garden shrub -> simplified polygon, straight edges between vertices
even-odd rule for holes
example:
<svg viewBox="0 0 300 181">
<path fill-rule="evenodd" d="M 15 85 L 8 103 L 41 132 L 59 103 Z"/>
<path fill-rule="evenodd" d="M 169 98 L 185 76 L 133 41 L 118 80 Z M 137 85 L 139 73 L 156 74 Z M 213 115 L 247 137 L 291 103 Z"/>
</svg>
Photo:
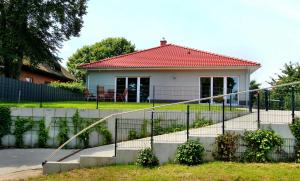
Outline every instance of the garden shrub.
<svg viewBox="0 0 300 181">
<path fill-rule="evenodd" d="M 78 136 L 79 140 L 83 147 L 87 148 L 88 146 L 89 148 L 89 137 L 91 132 L 95 130 L 96 131 L 103 136 L 103 144 L 107 144 L 111 143 L 112 139 L 112 135 L 109 131 L 106 125 L 106 122 L 101 122 L 103 123 L 100 123 L 93 128 L 90 129 Z M 72 120 L 74 128 L 73 133 L 74 135 L 78 133 L 78 132 L 92 124 L 95 120 L 81 118 L 78 110 L 77 109 L 74 115 L 73 114 Z"/>
<path fill-rule="evenodd" d="M 185 143 L 181 145 L 177 148 L 176 159 L 176 161 L 180 163 L 180 164 L 189 165 L 195 165 L 199 164 L 203 162 L 204 148 L 199 141 L 191 140 L 190 140 Z"/>
<path fill-rule="evenodd" d="M 128 139 L 131 140 L 138 139 L 139 138 L 136 130 L 134 129 L 130 129 L 128 133 Z"/>
<path fill-rule="evenodd" d="M 49 130 L 46 127 L 45 123 L 45 119 L 44 118 L 40 120 L 39 123 L 38 141 L 38 147 L 43 148 L 45 148 L 47 146 L 48 134 Z"/>
<path fill-rule="evenodd" d="M 136 162 L 137 165 L 145 167 L 154 167 L 159 165 L 159 161 L 153 152 L 151 148 L 148 148 L 144 149 L 140 151 L 139 151 Z"/>
<path fill-rule="evenodd" d="M 197 119 L 193 121 L 192 127 L 194 128 L 198 128 L 208 126 L 213 124 L 212 120 L 208 120 L 201 118 L 202 119 Z"/>
<path fill-rule="evenodd" d="M 83 93 L 83 92 L 85 88 L 85 87 L 82 82 L 60 82 L 54 81 L 56 82 L 51 82 L 49 85 L 49 86 L 57 88 L 60 88 L 71 91 L 75 93 Z"/>
<path fill-rule="evenodd" d="M 271 157 L 270 159 L 269 154 L 271 152 L 276 148 L 277 148 L 281 146 L 283 142 L 280 136 L 276 134 L 273 130 L 266 130 L 258 129 L 260 130 L 252 131 L 248 131 L 244 133 L 243 139 L 245 142 L 247 148 L 243 156 L 244 160 L 250 162 L 264 162 L 271 161 Z"/>
<path fill-rule="evenodd" d="M 58 122 L 59 128 L 58 136 L 57 137 L 59 144 L 60 145 L 61 145 L 66 142 L 69 138 L 68 134 L 69 130 L 67 122 L 67 118 L 59 118 Z"/>
<path fill-rule="evenodd" d="M 162 127 L 161 125 L 161 121 L 160 119 L 156 119 L 155 121 L 154 119 L 153 131 L 154 135 L 159 135 L 169 133 L 185 130 L 186 129 L 186 125 L 175 123 L 179 121 L 177 120 L 165 120 L 163 121 L 173 122 L 175 122 L 165 127 Z"/>
<path fill-rule="evenodd" d="M 144 119 L 146 120 L 143 120 L 143 125 L 142 123 L 141 130 L 140 137 L 143 138 L 148 136 L 147 128 L 148 124 L 148 120 Z"/>
<path fill-rule="evenodd" d="M 223 135 L 219 135 L 216 139 L 216 147 L 214 151 L 213 152 L 213 156 L 216 160 L 227 161 L 233 161 L 235 158 L 235 154 L 238 147 L 238 145 L 239 135 L 238 135 L 234 133 L 227 132 Z"/>
<path fill-rule="evenodd" d="M 296 139 L 295 148 L 294 147 L 295 153 L 295 160 L 296 162 L 300 162 L 300 119 L 298 116 L 296 119 L 295 117 L 295 122 L 291 124 L 289 124 L 290 129 L 292 133 Z"/>
<path fill-rule="evenodd" d="M 10 133 L 11 123 L 12 123 L 11 118 L 11 112 L 9 107 L 0 107 L 0 144 L 1 146 L 2 137 L 5 135 Z"/>
<path fill-rule="evenodd" d="M 23 138 L 24 133 L 32 129 L 34 122 L 32 118 L 31 117 L 27 118 L 23 118 L 17 117 L 16 121 L 15 122 L 15 128 L 14 133 L 16 141 L 15 142 L 15 146 L 18 148 L 22 148 L 24 147 L 24 143 Z"/>
</svg>

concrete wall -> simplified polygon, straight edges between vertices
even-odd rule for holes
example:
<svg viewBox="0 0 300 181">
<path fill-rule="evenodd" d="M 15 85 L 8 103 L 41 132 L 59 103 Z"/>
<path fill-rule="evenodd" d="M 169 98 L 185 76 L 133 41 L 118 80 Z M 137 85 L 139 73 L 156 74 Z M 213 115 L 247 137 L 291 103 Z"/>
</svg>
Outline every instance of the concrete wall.
<svg viewBox="0 0 300 181">
<path fill-rule="evenodd" d="M 57 136 L 59 132 L 57 122 L 55 126 L 53 126 L 55 121 L 59 121 L 60 118 L 67 118 L 68 122 L 69 129 L 69 137 L 73 137 L 73 130 L 72 117 L 75 113 L 77 109 L 55 108 L 11 108 L 11 116 L 15 118 L 18 117 L 32 117 L 34 121 L 38 121 L 45 117 L 46 127 L 49 127 L 49 138 L 47 144 L 52 147 L 56 147 L 60 145 L 57 139 Z M 151 111 L 147 110 L 142 111 L 134 112 L 118 116 L 114 116 L 107 119 L 106 122 L 108 130 L 111 132 L 114 141 L 115 134 L 115 119 L 117 118 L 121 119 L 120 121 L 128 119 L 135 119 L 138 121 L 135 127 L 138 131 L 141 130 L 141 125 L 145 119 L 150 120 L 151 118 Z M 172 121 L 177 124 L 186 124 L 186 111 L 155 111 L 154 118 L 156 119 Z M 93 119 L 100 119 L 115 113 L 125 112 L 128 110 L 108 110 L 86 109 L 79 109 L 79 113 L 82 118 Z M 190 125 L 192 125 L 194 120 L 201 118 L 203 119 L 212 120 L 214 123 L 221 122 L 222 118 L 222 113 L 214 111 L 199 111 L 195 112 L 191 111 L 190 114 Z M 38 138 L 38 126 L 36 126 L 35 129 L 29 131 L 24 134 L 24 142 L 26 146 L 33 147 L 37 144 Z M 97 146 L 103 142 L 103 136 L 95 131 L 90 133 L 90 146 Z M 15 142 L 15 138 L 14 135 L 7 135 L 2 138 L 2 144 L 5 146 L 14 146 Z M 247 112 L 225 112 L 225 118 L 226 120 L 241 116 L 247 114 Z M 128 132 L 120 131 L 119 130 L 118 141 L 127 140 L 128 136 Z M 71 147 L 75 147 L 79 143 L 79 139 L 75 139 L 67 146 Z M 148 130 L 150 130 L 150 125 L 148 125 Z"/>
<path fill-rule="evenodd" d="M 199 77 L 207 76 L 208 77 L 213 76 L 217 77 L 230 76 L 239 77 L 239 91 L 244 91 L 249 89 L 249 84 L 250 78 L 249 74 L 247 70 L 199 70 L 189 71 L 185 70 L 175 71 L 94 71 L 90 70 L 88 74 L 87 85 L 90 91 L 94 93 L 96 92 L 96 86 L 99 85 L 105 86 L 106 89 L 114 89 L 115 81 L 115 77 L 150 77 L 150 88 L 154 85 L 156 86 L 155 95 L 156 99 L 163 100 L 184 100 L 199 99 Z M 242 95 L 240 97 L 240 101 L 246 101 L 246 96 Z M 152 97 L 152 89 L 150 89 L 150 97 Z M 168 95 L 162 92 L 168 90 Z M 167 86 L 174 86 L 171 88 L 167 88 Z"/>
</svg>

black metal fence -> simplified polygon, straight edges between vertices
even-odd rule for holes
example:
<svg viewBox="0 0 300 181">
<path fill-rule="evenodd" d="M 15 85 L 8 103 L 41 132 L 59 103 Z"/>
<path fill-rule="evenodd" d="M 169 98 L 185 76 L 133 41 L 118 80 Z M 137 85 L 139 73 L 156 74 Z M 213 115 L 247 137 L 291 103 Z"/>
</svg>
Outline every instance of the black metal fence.
<svg viewBox="0 0 300 181">
<path fill-rule="evenodd" d="M 75 93 L 64 89 L 52 87 L 48 85 L 42 84 L 36 84 L 4 77 L 0 77 L 0 100 L 4 102 L 4 101 L 11 102 L 38 102 L 43 103 L 41 102 L 62 101 L 77 101 L 84 100 L 84 98 L 83 94 L 79 93 Z"/>
<path fill-rule="evenodd" d="M 115 121 L 116 126 L 115 129 L 115 149 L 137 148 L 141 149 L 147 147 L 152 147 L 156 143 L 183 143 L 189 139 L 199 139 L 202 144 L 204 144 L 207 152 L 212 152 L 215 143 L 215 139 L 218 135 L 225 134 L 225 132 L 233 132 L 242 135 L 247 131 L 253 131 L 259 129 L 272 129 L 283 137 L 283 144 L 280 149 L 271 154 L 276 161 L 291 160 L 294 156 L 294 150 L 295 140 L 289 134 L 289 124 L 293 122 L 297 117 L 300 117 L 300 91 L 292 86 L 287 86 L 284 93 L 278 93 L 276 89 L 264 90 L 260 90 L 252 93 L 246 92 L 240 93 L 236 96 L 246 98 L 247 105 L 232 104 L 231 99 L 231 95 L 223 96 L 215 101 L 209 101 L 206 103 L 201 103 L 201 101 L 187 101 L 187 103 L 170 104 L 166 106 L 156 108 L 152 110 L 146 110 L 142 113 L 143 117 L 135 115 L 128 117 L 118 117 Z M 244 142 L 240 142 L 238 148 L 237 155 L 241 155 L 245 148 Z"/>
</svg>

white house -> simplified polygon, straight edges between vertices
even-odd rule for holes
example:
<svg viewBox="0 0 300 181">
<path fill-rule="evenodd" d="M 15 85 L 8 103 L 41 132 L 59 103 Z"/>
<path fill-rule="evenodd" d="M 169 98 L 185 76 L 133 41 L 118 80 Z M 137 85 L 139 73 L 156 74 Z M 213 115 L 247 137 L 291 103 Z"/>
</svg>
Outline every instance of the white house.
<svg viewBox="0 0 300 181">
<path fill-rule="evenodd" d="M 127 92 L 124 96 L 124 101 L 135 102 L 143 102 L 151 100 L 153 97 L 157 100 L 164 101 L 171 101 L 188 100 L 241 91 L 249 90 L 250 74 L 260 68 L 260 64 L 255 62 L 212 53 L 167 43 L 165 40 L 161 40 L 160 46 L 144 50 L 105 59 L 95 62 L 81 65 L 80 68 L 87 70 L 87 86 L 90 91 L 95 94 L 97 85 L 103 86 L 106 91 L 113 92 L 115 102 L 118 96 L 126 90 Z M 232 100 L 234 104 L 244 104 L 248 99 L 248 95 L 242 96 L 234 96 Z M 212 102 L 214 100 L 207 100 Z"/>
</svg>

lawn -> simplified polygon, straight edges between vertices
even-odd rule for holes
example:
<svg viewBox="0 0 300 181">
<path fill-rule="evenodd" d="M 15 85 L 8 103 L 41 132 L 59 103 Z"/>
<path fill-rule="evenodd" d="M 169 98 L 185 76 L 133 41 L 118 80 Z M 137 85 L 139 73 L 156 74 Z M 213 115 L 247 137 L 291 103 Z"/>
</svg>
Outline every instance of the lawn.
<svg viewBox="0 0 300 181">
<path fill-rule="evenodd" d="M 250 163 L 233 163 L 215 162 L 212 162 L 193 167 L 170 164 L 151 169 L 141 168 L 134 165 L 123 165 L 84 169 L 79 169 L 68 172 L 33 178 L 29 180 L 156 180 L 168 180 L 172 181 L 179 180 L 222 180 L 226 181 L 233 180 L 262 180 L 266 181 L 281 180 L 293 181 L 291 180 L 300 180 L 300 165 L 292 163 L 268 163 L 264 164 Z"/>
<path fill-rule="evenodd" d="M 94 101 L 64 101 L 60 102 L 44 102 L 42 103 L 42 107 L 47 108 L 68 108 L 89 109 L 96 109 L 96 102 Z M 137 109 L 150 108 L 152 107 L 152 103 L 146 103 L 112 102 L 99 102 L 99 109 L 129 109 L 127 110 Z M 39 102 L 24 102 L 20 103 L 4 102 L 0 102 L 0 106 L 19 107 L 23 107 L 28 108 L 37 107 L 41 106 Z M 186 110 L 187 106 L 186 104 L 179 104 L 175 105 L 169 106 L 159 108 L 159 110 Z M 190 110 L 209 110 L 209 105 L 207 104 L 190 104 Z M 211 110 L 217 111 L 221 111 L 222 109 L 221 105 L 220 105 L 214 104 L 216 105 L 211 105 Z M 232 107 L 232 111 L 242 111 L 241 109 L 237 109 L 234 107 Z M 155 106 L 166 104 L 167 103 L 156 103 Z M 229 106 L 225 106 L 225 110 L 228 111 L 230 110 Z"/>
</svg>

